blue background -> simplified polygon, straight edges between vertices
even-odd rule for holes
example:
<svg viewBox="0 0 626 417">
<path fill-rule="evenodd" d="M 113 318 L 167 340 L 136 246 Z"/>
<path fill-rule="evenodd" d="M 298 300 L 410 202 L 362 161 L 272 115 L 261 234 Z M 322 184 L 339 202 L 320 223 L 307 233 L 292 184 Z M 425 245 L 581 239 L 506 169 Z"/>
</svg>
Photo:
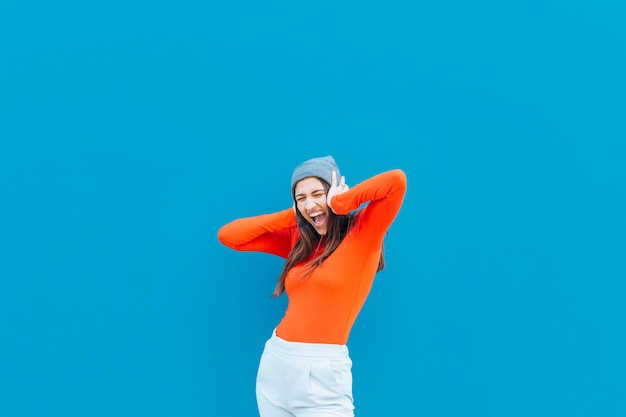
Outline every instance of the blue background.
<svg viewBox="0 0 626 417">
<path fill-rule="evenodd" d="M 380 273 L 350 338 L 357 416 L 373 416 L 626 416 L 626 111 L 626 3 L 619 1 L 460 1 L 420 2 L 324 1 L 28 1 L 4 0 L 0 9 L 0 415 L 53 417 L 142 416 L 255 416 L 254 381 L 260 350 L 284 311 L 286 300 L 269 298 L 282 262 L 269 255 L 233 252 L 217 243 L 217 228 L 235 218 L 289 207 L 289 178 L 294 165 L 312 156 L 334 155 L 350 186 L 385 169 L 403 168 L 410 181 L 405 203 L 386 239 L 387 269 Z"/>
</svg>

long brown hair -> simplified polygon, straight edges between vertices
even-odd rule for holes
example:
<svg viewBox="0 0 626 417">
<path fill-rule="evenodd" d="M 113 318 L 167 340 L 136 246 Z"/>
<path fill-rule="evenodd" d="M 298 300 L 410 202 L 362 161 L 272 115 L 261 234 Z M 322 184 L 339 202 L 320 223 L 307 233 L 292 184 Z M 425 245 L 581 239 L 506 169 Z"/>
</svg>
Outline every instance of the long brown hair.
<svg viewBox="0 0 626 417">
<path fill-rule="evenodd" d="M 279 297 L 285 291 L 285 278 L 291 268 L 300 263 L 310 258 L 320 244 L 325 240 L 325 244 L 324 249 L 321 254 L 304 265 L 304 267 L 309 269 L 304 276 L 303 279 L 313 272 L 315 268 L 322 264 L 325 259 L 329 257 L 340 244 L 349 231 L 358 214 L 358 210 L 347 215 L 337 215 L 330 210 L 328 215 L 326 236 L 319 235 L 313 226 L 302 216 L 300 212 L 296 209 L 296 218 L 298 227 L 300 234 L 299 238 L 287 257 L 281 273 L 278 278 L 272 297 Z M 384 248 L 382 248 L 377 272 L 381 271 L 385 266 L 384 253 Z M 327 193 L 330 186 L 325 180 L 318 178 Z"/>
</svg>

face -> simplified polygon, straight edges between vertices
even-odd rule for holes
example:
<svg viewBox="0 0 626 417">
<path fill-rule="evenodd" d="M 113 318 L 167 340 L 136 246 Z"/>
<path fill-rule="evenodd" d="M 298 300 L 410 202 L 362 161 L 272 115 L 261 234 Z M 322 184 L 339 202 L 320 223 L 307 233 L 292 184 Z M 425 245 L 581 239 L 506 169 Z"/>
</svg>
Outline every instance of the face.
<svg viewBox="0 0 626 417">
<path fill-rule="evenodd" d="M 294 194 L 297 209 L 301 214 L 315 229 L 321 235 L 325 235 L 327 231 L 327 223 L 329 215 L 329 209 L 327 203 L 327 196 L 326 191 L 321 181 L 315 177 L 308 177 L 296 183 Z"/>
</svg>

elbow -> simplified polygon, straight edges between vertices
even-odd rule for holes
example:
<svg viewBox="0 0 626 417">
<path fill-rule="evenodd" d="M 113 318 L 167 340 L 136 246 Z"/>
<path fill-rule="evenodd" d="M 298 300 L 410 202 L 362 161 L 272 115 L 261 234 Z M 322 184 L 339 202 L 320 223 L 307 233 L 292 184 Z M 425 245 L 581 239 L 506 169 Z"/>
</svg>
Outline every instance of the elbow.
<svg viewBox="0 0 626 417">
<path fill-rule="evenodd" d="M 217 233 L 217 238 L 220 243 L 226 246 L 231 247 L 232 247 L 232 243 L 228 237 L 228 232 L 226 226 L 221 226 Z"/>
<path fill-rule="evenodd" d="M 398 169 L 394 169 L 391 171 L 394 175 L 397 178 L 401 181 L 406 183 L 406 174 L 402 169 L 396 168 Z"/>
<path fill-rule="evenodd" d="M 403 170 L 399 169 L 394 169 L 390 171 L 390 172 L 393 177 L 393 181 L 396 185 L 403 193 L 406 191 L 407 185 L 407 178 L 406 174 Z"/>
</svg>

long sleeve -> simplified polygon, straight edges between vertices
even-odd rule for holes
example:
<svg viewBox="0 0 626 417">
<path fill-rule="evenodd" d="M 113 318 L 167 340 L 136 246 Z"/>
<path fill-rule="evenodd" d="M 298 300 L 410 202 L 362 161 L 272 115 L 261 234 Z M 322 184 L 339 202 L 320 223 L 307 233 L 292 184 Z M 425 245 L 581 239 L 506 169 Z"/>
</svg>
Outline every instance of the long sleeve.
<svg viewBox="0 0 626 417">
<path fill-rule="evenodd" d="M 346 214 L 366 203 L 368 204 L 359 215 L 359 229 L 367 229 L 360 235 L 361 243 L 369 246 L 373 249 L 379 249 L 385 234 L 397 215 L 402 205 L 406 191 L 407 183 L 406 175 L 401 169 L 394 169 L 379 174 L 367 179 L 351 188 L 346 192 L 333 197 L 331 203 L 333 210 L 338 214 Z"/>
<path fill-rule="evenodd" d="M 289 208 L 275 213 L 237 219 L 221 227 L 218 232 L 218 240 L 226 246 L 239 251 L 247 251 L 262 252 L 276 255 L 285 258 L 287 257 L 297 234 L 297 225 L 293 209 Z"/>
</svg>

